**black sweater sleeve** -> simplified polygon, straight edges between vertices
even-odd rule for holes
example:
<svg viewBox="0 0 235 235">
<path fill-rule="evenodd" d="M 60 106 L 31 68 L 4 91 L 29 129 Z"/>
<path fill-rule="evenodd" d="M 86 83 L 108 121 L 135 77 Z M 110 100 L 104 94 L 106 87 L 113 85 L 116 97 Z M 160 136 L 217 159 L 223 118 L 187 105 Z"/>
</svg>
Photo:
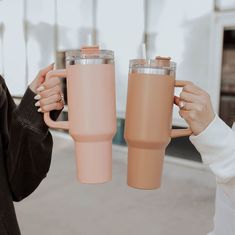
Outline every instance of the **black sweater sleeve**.
<svg viewBox="0 0 235 235">
<path fill-rule="evenodd" d="M 35 95 L 28 87 L 19 106 L 17 108 L 4 82 L 2 84 L 2 93 L 5 93 L 5 102 L 1 105 L 1 109 L 4 110 L 4 117 L 1 123 L 4 123 L 3 130 L 3 148 L 7 173 L 9 185 L 12 195 L 14 201 L 19 201 L 23 199 L 33 192 L 37 187 L 46 175 L 50 166 L 53 142 L 52 141 L 52 137 L 48 129 L 43 120 L 42 114 L 37 112 L 37 109 L 34 104 L 36 100 L 32 99 Z"/>
</svg>

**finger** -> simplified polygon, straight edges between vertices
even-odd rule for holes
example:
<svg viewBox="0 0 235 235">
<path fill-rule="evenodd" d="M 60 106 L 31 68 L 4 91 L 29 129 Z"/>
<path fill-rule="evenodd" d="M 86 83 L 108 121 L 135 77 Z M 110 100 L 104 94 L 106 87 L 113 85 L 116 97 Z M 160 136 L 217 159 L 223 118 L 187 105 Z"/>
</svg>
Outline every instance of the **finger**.
<svg viewBox="0 0 235 235">
<path fill-rule="evenodd" d="M 198 95 L 202 95 L 205 91 L 199 87 L 193 84 L 189 84 L 183 87 L 183 91 L 194 94 Z"/>
<path fill-rule="evenodd" d="M 54 63 L 51 64 L 45 68 L 39 71 L 38 75 L 37 76 L 39 83 L 39 85 L 43 83 L 45 80 L 46 75 L 49 71 L 53 70 L 54 66 Z"/>
<path fill-rule="evenodd" d="M 59 102 L 63 99 L 60 97 L 62 97 L 60 93 L 56 93 L 56 94 L 50 96 L 46 98 L 44 98 L 36 102 L 35 106 L 42 106 L 40 107 L 47 105 L 58 102 Z"/>
<path fill-rule="evenodd" d="M 54 103 L 42 106 L 38 109 L 38 112 L 43 112 L 41 113 L 49 112 L 53 110 L 59 110 L 63 109 L 64 105 L 60 102 L 56 102 L 58 103 Z"/>
<path fill-rule="evenodd" d="M 55 94 L 63 92 L 61 91 L 61 87 L 62 86 L 58 85 L 54 87 L 53 88 L 42 91 L 34 97 L 34 99 L 39 100 L 43 98 L 45 98 L 50 97 L 50 96 Z"/>
<path fill-rule="evenodd" d="M 52 70 L 53 70 L 54 66 L 55 63 L 53 63 L 48 66 L 40 70 L 39 74 L 40 76 L 44 76 L 45 77 L 48 72 Z"/>
<path fill-rule="evenodd" d="M 193 94 L 188 92 L 182 91 L 180 95 L 180 100 L 181 100 L 192 103 L 196 102 L 200 102 L 200 96 Z"/>
<path fill-rule="evenodd" d="M 54 78 L 52 78 L 45 81 L 45 82 L 41 84 L 39 88 L 38 87 L 37 92 L 41 92 L 46 90 L 49 89 L 50 89 L 58 85 L 62 86 L 61 85 L 61 81 L 60 78 L 56 77 Z"/>
<path fill-rule="evenodd" d="M 202 105 L 199 103 L 191 103 L 180 100 L 179 102 L 179 106 L 181 110 L 188 111 L 194 111 L 199 112 L 203 111 L 203 105 Z"/>
<path fill-rule="evenodd" d="M 184 119 L 186 120 L 184 121 L 187 121 L 189 117 L 189 111 L 185 110 L 179 110 L 179 115 Z"/>
<path fill-rule="evenodd" d="M 185 121 L 189 123 L 195 121 L 197 121 L 198 117 L 197 112 L 194 111 L 196 110 L 191 110 L 189 111 L 185 110 L 181 110 L 180 109 L 179 114 Z"/>
</svg>

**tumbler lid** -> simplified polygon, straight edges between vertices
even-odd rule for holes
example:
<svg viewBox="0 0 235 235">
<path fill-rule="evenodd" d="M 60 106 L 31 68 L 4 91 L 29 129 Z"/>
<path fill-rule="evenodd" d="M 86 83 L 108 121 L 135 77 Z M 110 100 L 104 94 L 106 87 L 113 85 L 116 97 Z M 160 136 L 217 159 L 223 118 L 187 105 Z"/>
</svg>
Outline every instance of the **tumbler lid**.
<svg viewBox="0 0 235 235">
<path fill-rule="evenodd" d="M 175 75 L 176 69 L 176 63 L 172 61 L 171 62 L 171 57 L 166 57 L 156 56 L 155 59 L 136 59 L 130 60 L 129 67 L 129 72 L 132 73 L 152 74 L 167 75 Z"/>
<path fill-rule="evenodd" d="M 70 50 L 66 52 L 66 63 L 67 65 L 82 64 L 114 64 L 114 52 L 110 50 L 102 50 L 98 47 L 100 46 L 85 46 L 78 50 Z"/>
</svg>

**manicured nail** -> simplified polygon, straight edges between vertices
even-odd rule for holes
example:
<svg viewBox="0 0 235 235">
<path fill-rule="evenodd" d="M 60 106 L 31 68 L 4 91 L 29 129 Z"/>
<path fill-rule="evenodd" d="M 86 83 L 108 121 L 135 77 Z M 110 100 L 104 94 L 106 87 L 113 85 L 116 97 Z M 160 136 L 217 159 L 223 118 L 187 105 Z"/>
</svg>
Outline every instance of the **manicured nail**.
<svg viewBox="0 0 235 235">
<path fill-rule="evenodd" d="M 38 94 L 33 98 L 36 100 L 40 100 L 41 98 L 42 97 Z"/>
<path fill-rule="evenodd" d="M 39 101 L 35 103 L 35 105 L 36 107 L 40 106 L 40 102 Z"/>
<path fill-rule="evenodd" d="M 42 112 L 41 108 L 40 108 L 36 111 L 41 112 Z"/>
<path fill-rule="evenodd" d="M 39 92 L 46 90 L 45 89 L 45 87 L 43 86 L 41 86 L 37 88 L 36 91 Z"/>
</svg>

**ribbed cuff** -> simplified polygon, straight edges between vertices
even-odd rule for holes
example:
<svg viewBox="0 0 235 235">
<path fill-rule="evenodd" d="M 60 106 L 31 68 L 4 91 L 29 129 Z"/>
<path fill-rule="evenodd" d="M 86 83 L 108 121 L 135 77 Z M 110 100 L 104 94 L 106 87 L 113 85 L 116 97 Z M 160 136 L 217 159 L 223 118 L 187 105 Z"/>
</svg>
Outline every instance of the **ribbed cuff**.
<svg viewBox="0 0 235 235">
<path fill-rule="evenodd" d="M 20 120 L 24 126 L 38 133 L 40 133 L 46 135 L 48 131 L 48 128 L 45 123 L 43 119 L 43 114 L 37 111 L 38 108 L 35 106 L 35 102 L 34 97 L 36 94 L 28 87 L 18 107 L 16 112 L 18 116 L 17 117 L 18 120 Z"/>
</svg>

